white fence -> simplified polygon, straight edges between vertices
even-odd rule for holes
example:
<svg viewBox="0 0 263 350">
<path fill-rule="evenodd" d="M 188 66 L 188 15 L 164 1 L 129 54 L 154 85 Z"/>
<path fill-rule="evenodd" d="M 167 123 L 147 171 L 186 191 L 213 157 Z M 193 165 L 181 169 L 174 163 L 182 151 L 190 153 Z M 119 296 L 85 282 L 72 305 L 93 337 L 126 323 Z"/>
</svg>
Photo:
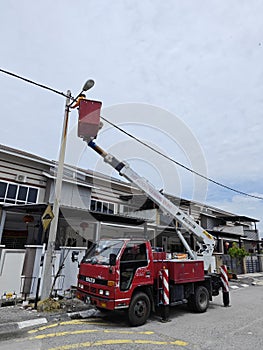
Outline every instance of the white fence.
<svg viewBox="0 0 263 350">
<path fill-rule="evenodd" d="M 43 250 L 43 246 L 29 246 L 25 249 L 6 249 L 0 246 L 0 298 L 6 293 L 16 293 L 18 298 L 26 298 L 33 299 L 36 297 L 38 278 L 41 282 L 41 274 L 42 270 L 41 265 L 45 266 L 45 259 L 42 255 Z M 61 264 L 64 264 L 58 276 L 54 289 L 58 294 L 63 295 L 69 289 L 77 284 L 78 264 L 77 262 L 72 262 L 71 257 L 73 251 L 77 253 L 79 262 L 85 254 L 86 248 L 80 247 L 61 247 L 61 250 L 55 252 L 55 256 L 53 270 L 53 278 L 57 273 Z M 41 283 L 39 296 L 41 295 Z"/>
<path fill-rule="evenodd" d="M 5 293 L 13 293 L 20 294 L 22 272 L 25 255 L 25 250 L 17 249 L 8 249 L 0 248 L 0 297 Z"/>
</svg>

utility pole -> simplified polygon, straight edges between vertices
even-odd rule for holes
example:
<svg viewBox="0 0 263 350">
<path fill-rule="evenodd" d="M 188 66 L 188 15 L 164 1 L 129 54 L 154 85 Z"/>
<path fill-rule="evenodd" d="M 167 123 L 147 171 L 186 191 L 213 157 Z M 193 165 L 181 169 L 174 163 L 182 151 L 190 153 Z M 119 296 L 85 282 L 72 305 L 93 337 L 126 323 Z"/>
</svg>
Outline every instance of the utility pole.
<svg viewBox="0 0 263 350">
<path fill-rule="evenodd" d="M 70 103 L 71 97 L 71 91 L 68 89 L 65 107 L 64 118 L 59 156 L 56 181 L 54 198 L 53 211 L 54 217 L 50 225 L 48 242 L 47 246 L 45 262 L 43 276 L 42 285 L 41 300 L 48 298 L 50 296 L 52 281 L 52 267 L 54 262 L 55 244 L 57 232 L 60 206 L 61 194 L 63 178 L 63 174 L 65 155 L 67 135 L 68 124 Z"/>
<path fill-rule="evenodd" d="M 54 198 L 53 211 L 54 217 L 50 224 L 49 235 L 46 253 L 45 257 L 45 261 L 42 280 L 42 287 L 41 298 L 42 300 L 47 298 L 50 296 L 52 283 L 52 268 L 54 264 L 55 252 L 55 244 L 56 240 L 59 217 L 59 212 L 60 206 L 62 185 L 63 179 L 63 173 L 65 156 L 67 136 L 68 124 L 70 108 L 72 105 L 84 91 L 91 89 L 94 85 L 94 80 L 89 79 L 84 84 L 81 92 L 70 102 L 72 98 L 70 89 L 67 92 L 67 96 L 65 106 L 64 119 L 61 140 L 60 150 L 58 163 Z"/>
</svg>

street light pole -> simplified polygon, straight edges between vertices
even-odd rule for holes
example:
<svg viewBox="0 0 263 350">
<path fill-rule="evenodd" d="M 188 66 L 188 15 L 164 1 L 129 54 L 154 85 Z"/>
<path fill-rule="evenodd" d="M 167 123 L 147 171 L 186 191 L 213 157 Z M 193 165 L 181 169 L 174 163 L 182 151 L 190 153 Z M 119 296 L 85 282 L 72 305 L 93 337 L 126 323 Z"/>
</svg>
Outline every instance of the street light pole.
<svg viewBox="0 0 263 350">
<path fill-rule="evenodd" d="M 61 140 L 60 150 L 57 171 L 57 175 L 56 179 L 54 199 L 53 210 L 54 217 L 51 222 L 47 247 L 46 254 L 42 285 L 41 300 L 45 299 L 49 297 L 51 292 L 52 276 L 52 267 L 54 258 L 55 248 L 55 244 L 57 232 L 60 205 L 64 165 L 66 145 L 68 124 L 70 103 L 71 97 L 71 92 L 69 89 L 67 92 L 67 97 L 65 105 L 64 119 Z"/>
<path fill-rule="evenodd" d="M 71 92 L 69 89 L 67 92 L 67 97 L 65 105 L 64 119 L 61 140 L 60 150 L 57 171 L 57 175 L 56 179 L 54 199 L 53 210 L 54 217 L 50 225 L 49 235 L 45 259 L 45 263 L 43 273 L 42 285 L 41 300 L 45 299 L 51 296 L 52 276 L 52 268 L 54 260 L 55 246 L 59 217 L 59 212 L 60 206 L 62 185 L 63 179 L 63 173 L 65 156 L 68 124 L 70 108 L 74 102 L 80 95 L 81 93 L 90 89 L 93 87 L 95 82 L 91 78 L 85 82 L 85 83 L 80 94 L 71 102 Z"/>
</svg>

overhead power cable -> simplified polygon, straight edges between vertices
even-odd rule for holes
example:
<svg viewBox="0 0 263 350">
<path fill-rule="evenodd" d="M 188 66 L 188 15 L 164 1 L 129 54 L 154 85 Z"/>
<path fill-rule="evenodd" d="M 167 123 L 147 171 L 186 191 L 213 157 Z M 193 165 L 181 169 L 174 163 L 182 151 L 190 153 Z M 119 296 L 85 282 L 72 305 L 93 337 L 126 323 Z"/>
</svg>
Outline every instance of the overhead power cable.
<svg viewBox="0 0 263 350">
<path fill-rule="evenodd" d="M 111 122 L 104 117 L 101 117 L 104 121 L 136 141 L 158 154 L 186 170 L 216 185 L 236 193 L 249 197 L 257 199 L 263 200 L 263 197 L 250 194 L 233 188 L 216 181 L 211 178 L 207 177 L 184 165 L 154 148 L 145 142 L 128 132 Z M 50 91 L 60 95 L 74 99 L 72 96 L 68 96 L 64 93 L 45 85 L 36 82 L 6 70 L 0 68 L 0 72 L 34 85 L 39 87 Z"/>
<path fill-rule="evenodd" d="M 36 82 L 18 75 L 9 71 L 4 70 L 0 68 L 0 72 L 4 73 L 13 77 L 24 81 L 31 84 L 39 87 L 53 92 L 57 94 L 61 95 L 65 97 L 71 97 L 66 95 L 66 94 L 57 90 L 47 86 Z"/>
<path fill-rule="evenodd" d="M 239 194 L 242 195 L 258 199 L 263 200 L 263 197 L 250 194 L 233 188 L 223 184 L 208 177 L 204 175 L 199 173 L 192 169 L 184 165 L 170 157 L 161 152 L 135 136 L 123 129 L 111 122 L 107 119 L 105 117 L 101 117 L 103 120 L 129 137 L 133 139 L 146 147 L 156 153 L 186 170 L 210 182 L 215 184 L 216 185 Z"/>
</svg>

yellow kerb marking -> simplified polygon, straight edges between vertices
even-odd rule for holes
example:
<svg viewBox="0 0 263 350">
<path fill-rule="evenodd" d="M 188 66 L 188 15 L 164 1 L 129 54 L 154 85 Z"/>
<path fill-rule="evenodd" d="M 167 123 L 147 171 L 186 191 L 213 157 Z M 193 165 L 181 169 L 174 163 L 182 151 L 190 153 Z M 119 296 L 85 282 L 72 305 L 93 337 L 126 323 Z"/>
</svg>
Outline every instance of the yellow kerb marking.
<svg viewBox="0 0 263 350">
<path fill-rule="evenodd" d="M 93 333 L 100 332 L 107 333 L 126 334 L 138 334 L 151 335 L 155 333 L 153 332 L 148 331 L 146 332 L 142 332 L 128 331 L 108 330 L 102 330 L 104 331 L 98 330 L 79 330 L 75 331 L 68 331 L 52 333 L 39 335 L 34 336 L 29 338 L 31 340 L 37 339 L 38 340 L 47 338 L 58 337 L 69 335 L 73 335 L 89 333 Z"/>
<path fill-rule="evenodd" d="M 111 340 L 103 340 L 94 342 L 90 342 L 71 344 L 53 348 L 49 348 L 49 350 L 63 350 L 78 349 L 84 347 L 98 346 L 107 345 L 128 344 L 139 344 L 160 345 L 168 345 L 187 346 L 188 344 L 189 343 L 182 341 L 178 340 L 171 342 L 160 341 L 140 340 L 119 339 L 115 339 Z"/>
<path fill-rule="evenodd" d="M 99 332 L 99 330 L 79 330 L 77 331 L 69 331 L 61 332 L 51 333 L 47 334 L 37 335 L 31 338 L 29 338 L 30 340 L 37 339 L 42 339 L 55 337 L 59 337 L 69 335 L 83 334 L 88 333 L 92 333 Z"/>
<path fill-rule="evenodd" d="M 159 341 L 143 340 L 134 340 L 134 343 L 143 344 L 161 345 L 176 345 L 185 346 L 189 344 L 186 342 L 177 340 L 173 342 Z"/>
<path fill-rule="evenodd" d="M 28 334 L 31 334 L 51 328 L 54 328 L 63 325 L 78 325 L 82 324 L 95 325 L 103 325 L 108 326 L 108 323 L 88 321 L 86 320 L 73 320 L 71 321 L 65 321 L 58 323 L 52 324 L 47 326 L 43 326 L 33 330 L 28 331 Z"/>
<path fill-rule="evenodd" d="M 140 331 L 139 332 L 133 331 L 128 331 L 124 330 L 126 331 L 112 330 L 105 330 L 102 332 L 106 333 L 110 333 L 125 334 L 138 334 L 151 335 L 155 333 L 151 331 L 144 331 L 146 332 Z"/>
<path fill-rule="evenodd" d="M 36 332 L 48 329 L 57 327 L 58 326 L 60 325 L 57 323 L 56 324 L 52 324 L 47 326 L 38 327 L 40 328 L 28 331 L 29 334 L 36 333 Z"/>
</svg>

